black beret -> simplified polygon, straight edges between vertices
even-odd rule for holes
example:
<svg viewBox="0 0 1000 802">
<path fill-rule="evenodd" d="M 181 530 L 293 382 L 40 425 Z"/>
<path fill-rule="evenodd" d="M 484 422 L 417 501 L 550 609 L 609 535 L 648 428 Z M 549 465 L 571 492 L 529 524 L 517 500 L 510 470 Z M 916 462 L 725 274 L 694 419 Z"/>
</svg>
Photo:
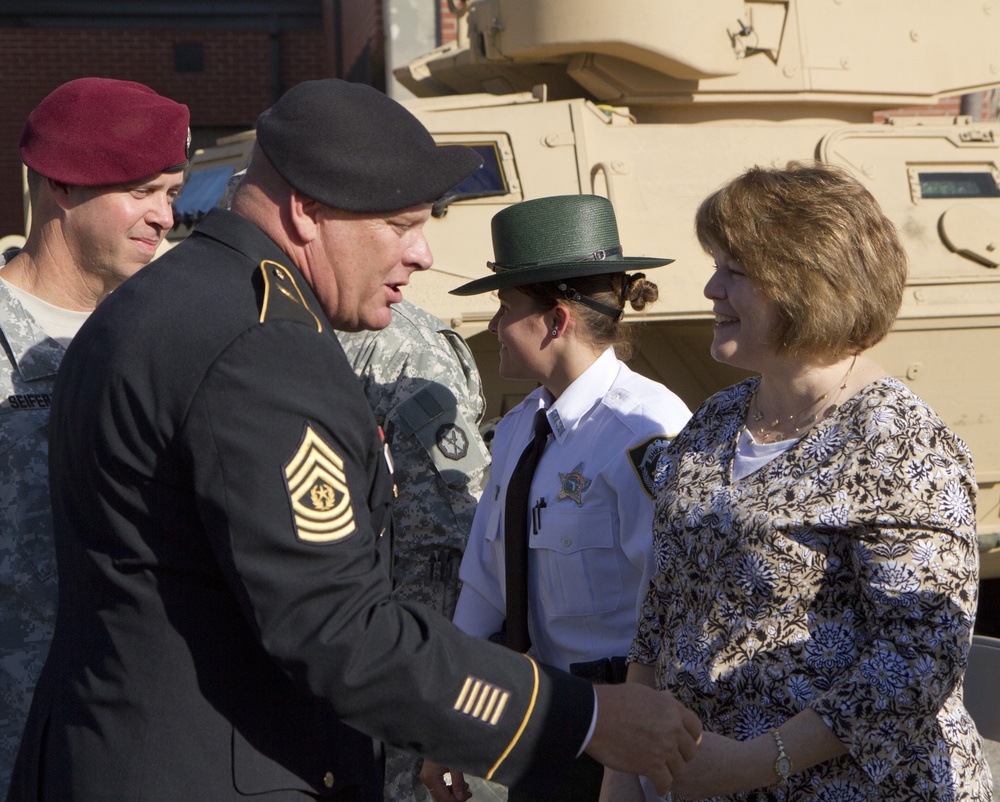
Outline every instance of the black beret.
<svg viewBox="0 0 1000 802">
<path fill-rule="evenodd" d="M 188 107 L 160 95 L 145 85 L 130 81 L 88 77 L 67 82 L 53 91 L 30 113 L 22 132 L 19 146 L 22 162 L 45 177 L 71 185 L 92 186 L 124 184 L 166 171 L 184 169 L 190 140 Z"/>
<path fill-rule="evenodd" d="M 396 211 L 437 200 L 480 166 L 482 158 L 470 148 L 452 145 L 438 146 L 426 128 L 403 106 L 370 86 L 333 79 L 306 81 L 288 90 L 277 102 L 258 117 L 256 129 L 257 143 L 279 174 L 296 190 L 330 207 L 347 211 L 378 213 Z"/>
</svg>

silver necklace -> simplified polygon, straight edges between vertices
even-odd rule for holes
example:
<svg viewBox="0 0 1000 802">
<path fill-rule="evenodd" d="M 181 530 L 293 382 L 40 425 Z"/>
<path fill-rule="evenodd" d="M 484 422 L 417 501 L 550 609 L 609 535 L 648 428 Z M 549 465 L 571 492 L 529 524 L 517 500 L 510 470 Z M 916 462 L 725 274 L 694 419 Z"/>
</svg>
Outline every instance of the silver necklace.
<svg viewBox="0 0 1000 802">
<path fill-rule="evenodd" d="M 798 438 L 802 432 L 821 420 L 833 414 L 839 408 L 837 403 L 848 384 L 857 360 L 855 355 L 846 373 L 839 382 L 798 412 L 790 415 L 784 420 L 779 416 L 772 418 L 769 425 L 761 424 L 752 428 L 745 426 L 756 442 L 764 444 Z M 766 418 L 760 410 L 758 401 L 759 382 L 751 397 L 751 417 L 755 425 Z M 817 411 L 810 412 L 823 404 L 836 391 L 831 403 Z"/>
</svg>

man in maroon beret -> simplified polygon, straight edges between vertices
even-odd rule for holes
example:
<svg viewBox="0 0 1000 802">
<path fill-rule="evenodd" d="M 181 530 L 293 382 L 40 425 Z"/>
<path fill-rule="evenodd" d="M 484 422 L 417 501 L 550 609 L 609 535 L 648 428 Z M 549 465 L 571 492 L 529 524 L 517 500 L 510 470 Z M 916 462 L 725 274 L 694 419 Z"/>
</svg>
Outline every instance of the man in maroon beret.
<svg viewBox="0 0 1000 802">
<path fill-rule="evenodd" d="M 0 620 L 0 791 L 7 786 L 34 688 L 50 645 L 55 620 L 57 587 L 47 464 L 49 406 L 55 375 L 70 340 L 96 305 L 124 280 L 149 262 L 172 223 L 171 203 L 178 192 L 187 156 L 189 114 L 187 107 L 159 95 L 140 83 L 87 77 L 64 84 L 47 96 L 29 115 L 20 140 L 20 155 L 27 168 L 32 215 L 25 247 L 0 268 L 0 340 L 4 346 L 0 363 Z"/>
<path fill-rule="evenodd" d="M 701 725 L 671 695 L 638 685 L 598 686 L 461 631 L 428 607 L 390 599 L 393 480 L 383 436 L 333 329 L 384 329 L 413 272 L 429 269 L 432 259 L 424 232 L 434 202 L 480 166 L 480 158 L 466 147 L 439 147 L 413 114 L 371 87 L 331 79 L 298 84 L 257 119 L 257 148 L 228 210 L 212 210 L 189 238 L 124 285 L 96 310 L 66 356 L 55 385 L 51 428 L 51 482 L 60 578 L 59 620 L 18 754 L 9 801 L 276 802 L 382 802 L 380 752 L 372 737 L 466 771 L 543 795 L 558 782 L 582 749 L 608 765 L 651 777 L 662 792 L 694 752 Z"/>
</svg>

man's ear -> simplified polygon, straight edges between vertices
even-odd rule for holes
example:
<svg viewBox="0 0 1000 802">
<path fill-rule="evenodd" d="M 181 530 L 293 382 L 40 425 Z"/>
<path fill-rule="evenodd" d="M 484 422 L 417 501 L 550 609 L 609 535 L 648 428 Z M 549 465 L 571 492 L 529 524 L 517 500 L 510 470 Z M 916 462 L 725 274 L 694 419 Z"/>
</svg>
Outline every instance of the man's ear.
<svg viewBox="0 0 1000 802">
<path fill-rule="evenodd" d="M 44 178 L 45 182 L 50 194 L 54 201 L 61 209 L 65 210 L 75 205 L 72 201 L 71 196 L 71 185 L 48 178 Z"/>
<path fill-rule="evenodd" d="M 294 230 L 300 241 L 304 244 L 310 243 L 318 237 L 318 226 L 317 219 L 322 210 L 322 204 L 315 200 L 293 189 L 290 194 L 289 201 L 289 217 Z"/>
</svg>

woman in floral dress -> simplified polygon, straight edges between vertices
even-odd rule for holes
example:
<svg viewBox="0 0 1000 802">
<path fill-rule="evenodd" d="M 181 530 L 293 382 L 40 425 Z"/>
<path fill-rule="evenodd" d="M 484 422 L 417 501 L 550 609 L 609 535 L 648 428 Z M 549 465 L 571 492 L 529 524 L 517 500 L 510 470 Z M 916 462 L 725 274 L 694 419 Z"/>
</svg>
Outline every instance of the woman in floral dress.
<svg viewBox="0 0 1000 802">
<path fill-rule="evenodd" d="M 654 534 L 657 565 L 629 657 L 629 679 L 667 688 L 699 716 L 706 731 L 698 753 L 674 782 L 675 799 L 812 800 L 827 802 L 991 800 L 991 781 L 980 738 L 962 702 L 962 685 L 976 610 L 978 567 L 973 466 L 968 450 L 927 405 L 864 353 L 887 334 L 901 303 L 907 264 L 897 233 L 868 191 L 843 171 L 823 165 L 794 164 L 785 169 L 751 169 L 703 201 L 696 218 L 697 235 L 716 267 L 704 290 L 715 311 L 712 358 L 760 374 L 715 395 L 701 406 L 658 465 Z M 643 799 L 637 778 L 608 772 L 602 800 Z"/>
</svg>

